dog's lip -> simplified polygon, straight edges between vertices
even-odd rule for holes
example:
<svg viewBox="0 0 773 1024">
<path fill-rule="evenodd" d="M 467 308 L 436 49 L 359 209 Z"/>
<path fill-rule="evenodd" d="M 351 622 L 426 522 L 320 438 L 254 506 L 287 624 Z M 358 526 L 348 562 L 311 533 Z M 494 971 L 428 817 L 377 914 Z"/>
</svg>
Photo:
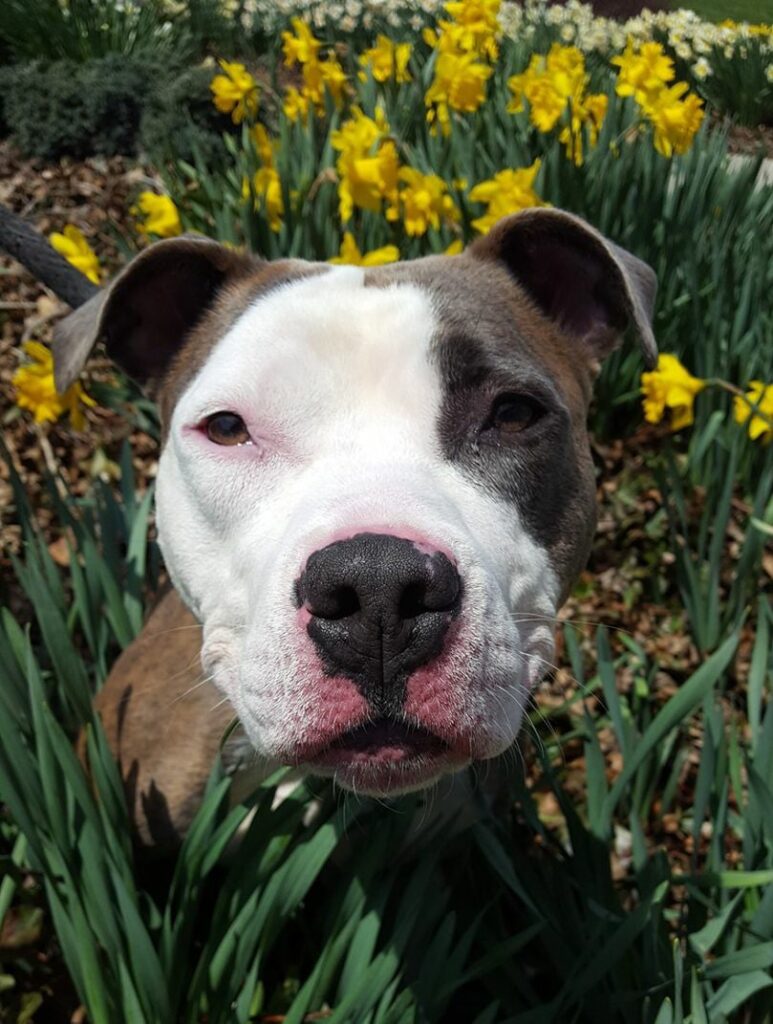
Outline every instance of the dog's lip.
<svg viewBox="0 0 773 1024">
<path fill-rule="evenodd" d="M 299 760 L 311 764 L 332 767 L 356 764 L 367 765 L 408 764 L 441 758 L 450 752 L 450 744 L 424 726 L 387 718 L 381 718 L 352 727 L 338 735 L 323 747 L 303 752 Z"/>
</svg>

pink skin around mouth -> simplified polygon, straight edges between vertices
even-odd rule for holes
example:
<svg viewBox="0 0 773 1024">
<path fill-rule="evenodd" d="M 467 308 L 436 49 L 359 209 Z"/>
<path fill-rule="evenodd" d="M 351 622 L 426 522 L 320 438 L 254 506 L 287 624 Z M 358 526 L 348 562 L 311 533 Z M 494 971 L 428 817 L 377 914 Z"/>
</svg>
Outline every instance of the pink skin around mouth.
<svg viewBox="0 0 773 1024">
<path fill-rule="evenodd" d="M 392 773 L 392 786 L 408 772 L 419 778 L 437 774 L 447 766 L 465 764 L 471 759 L 469 739 L 458 732 L 456 701 L 449 701 L 448 682 L 449 663 L 445 651 L 431 664 L 414 673 L 409 680 L 403 721 L 374 722 L 369 717 L 367 703 L 352 680 L 337 676 L 333 677 L 320 673 L 316 655 L 308 646 L 305 635 L 310 615 L 306 608 L 300 607 L 296 614 L 302 637 L 302 660 L 308 661 L 307 683 L 324 698 L 324 720 L 305 722 L 301 742 L 279 755 L 284 762 L 332 772 L 352 771 L 359 775 L 371 777 L 374 772 Z M 451 637 L 456 635 L 455 623 L 451 625 Z M 419 685 L 414 685 L 414 679 L 420 673 Z"/>
<path fill-rule="evenodd" d="M 456 619 L 450 624 L 442 650 L 431 662 L 416 669 L 407 680 L 405 702 L 403 710 L 410 720 L 422 723 L 431 723 L 432 730 L 460 753 L 465 747 L 468 757 L 470 753 L 468 738 L 459 729 L 460 709 L 458 701 L 459 685 L 453 686 L 454 677 L 458 674 L 458 663 L 468 659 L 460 658 L 460 645 L 466 646 L 461 636 L 464 626 L 463 619 Z"/>
<path fill-rule="evenodd" d="M 469 743 L 455 741 L 453 723 L 443 721 L 443 728 L 437 728 L 431 715 L 411 715 L 406 724 L 383 722 L 366 731 L 370 719 L 368 704 L 353 681 L 342 676 L 329 676 L 324 674 L 305 634 L 310 613 L 302 606 L 296 613 L 302 639 L 298 657 L 307 666 L 306 684 L 315 695 L 319 713 L 298 723 L 298 741 L 274 754 L 282 763 L 305 767 L 312 772 L 330 776 L 360 792 L 385 793 L 419 787 L 449 770 L 457 769 L 469 761 Z"/>
</svg>

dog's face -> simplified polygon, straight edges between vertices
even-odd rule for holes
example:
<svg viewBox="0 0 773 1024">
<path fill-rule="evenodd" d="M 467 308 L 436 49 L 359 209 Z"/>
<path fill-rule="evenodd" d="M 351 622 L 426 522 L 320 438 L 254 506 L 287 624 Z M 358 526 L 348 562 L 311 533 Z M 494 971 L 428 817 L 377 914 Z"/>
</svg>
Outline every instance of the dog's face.
<svg viewBox="0 0 773 1024">
<path fill-rule="evenodd" d="M 103 304 L 99 326 L 114 356 L 158 393 L 166 428 L 156 491 L 160 540 L 173 582 L 204 626 L 203 667 L 233 704 L 256 752 L 268 760 L 305 766 L 359 792 L 386 794 L 423 786 L 471 761 L 497 756 L 513 743 L 529 692 L 552 661 L 554 616 L 587 556 L 594 525 L 594 481 L 585 423 L 593 375 L 630 319 L 651 357 L 652 341 L 646 317 L 654 289 L 651 272 L 577 221 L 556 211 L 535 211 L 507 221 L 460 257 L 437 257 L 370 270 L 291 261 L 268 265 L 193 239 L 158 245 L 123 274 Z"/>
</svg>

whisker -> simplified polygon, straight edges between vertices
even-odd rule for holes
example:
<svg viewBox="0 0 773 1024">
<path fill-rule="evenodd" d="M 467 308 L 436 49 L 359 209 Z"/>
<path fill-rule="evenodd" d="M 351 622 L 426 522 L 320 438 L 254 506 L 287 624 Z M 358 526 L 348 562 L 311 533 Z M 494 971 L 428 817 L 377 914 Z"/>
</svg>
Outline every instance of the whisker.
<svg viewBox="0 0 773 1024">
<path fill-rule="evenodd" d="M 229 702 L 230 698 L 226 696 L 219 701 L 210 709 L 210 713 L 212 713 L 220 708 Z"/>
<path fill-rule="evenodd" d="M 607 621 L 581 617 L 556 615 L 552 616 L 547 614 L 535 612 L 511 612 L 509 616 L 513 621 L 540 621 L 549 622 L 559 625 L 565 624 L 583 626 L 603 627 L 610 631 L 625 634 L 633 637 L 635 632 L 622 626 L 615 625 Z"/>
<path fill-rule="evenodd" d="M 165 707 L 165 710 L 168 710 L 180 701 L 189 696 L 198 689 L 214 680 L 214 674 L 211 674 L 194 684 L 182 693 L 173 698 Z M 179 676 L 183 674 L 187 669 L 177 675 Z M 172 677 L 173 679 L 177 677 Z"/>
</svg>

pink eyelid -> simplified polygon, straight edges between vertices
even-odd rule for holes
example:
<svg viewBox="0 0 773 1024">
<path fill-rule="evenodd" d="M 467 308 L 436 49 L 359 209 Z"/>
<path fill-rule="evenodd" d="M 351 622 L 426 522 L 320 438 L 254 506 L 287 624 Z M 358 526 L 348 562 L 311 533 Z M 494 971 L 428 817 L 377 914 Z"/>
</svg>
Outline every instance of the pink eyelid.
<svg viewBox="0 0 773 1024">
<path fill-rule="evenodd" d="M 250 440 L 237 445 L 219 445 L 209 440 L 206 430 L 208 420 L 217 413 L 213 412 L 200 417 L 197 422 L 183 426 L 182 433 L 187 436 L 196 437 L 198 441 L 221 451 L 243 451 L 248 450 L 252 453 L 267 454 L 287 448 L 285 440 L 278 432 L 259 428 L 255 425 L 251 425 L 245 418 L 241 417 L 248 432 Z M 216 410 L 224 412 L 232 412 L 232 410 Z M 241 415 L 234 412 L 233 415 Z"/>
</svg>

